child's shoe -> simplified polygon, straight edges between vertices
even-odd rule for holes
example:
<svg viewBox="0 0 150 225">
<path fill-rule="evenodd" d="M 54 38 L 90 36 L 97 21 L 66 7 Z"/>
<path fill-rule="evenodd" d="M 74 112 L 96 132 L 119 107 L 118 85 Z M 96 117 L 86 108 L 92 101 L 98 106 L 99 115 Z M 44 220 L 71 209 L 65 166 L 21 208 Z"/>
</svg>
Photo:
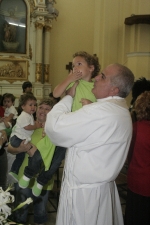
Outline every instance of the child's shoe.
<svg viewBox="0 0 150 225">
<path fill-rule="evenodd" d="M 12 183 L 17 183 L 18 181 L 18 175 L 17 174 L 13 172 L 9 172 L 9 176 L 10 175 L 12 179 L 10 179 L 14 182 Z"/>
<path fill-rule="evenodd" d="M 28 187 L 30 180 L 30 178 L 29 178 L 24 175 L 23 175 L 21 179 L 19 181 L 19 187 L 23 188 L 24 189 Z"/>
<path fill-rule="evenodd" d="M 33 188 L 32 186 L 32 191 L 33 195 L 37 197 L 41 194 L 43 186 L 40 184 L 36 182 L 38 181 L 35 181 Z"/>
</svg>

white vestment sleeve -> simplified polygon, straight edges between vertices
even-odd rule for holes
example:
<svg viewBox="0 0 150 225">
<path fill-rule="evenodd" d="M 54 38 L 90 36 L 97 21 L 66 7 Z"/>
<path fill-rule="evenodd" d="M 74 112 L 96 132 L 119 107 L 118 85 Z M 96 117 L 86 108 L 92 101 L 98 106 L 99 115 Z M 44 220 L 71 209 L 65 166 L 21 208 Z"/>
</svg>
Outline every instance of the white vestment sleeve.
<svg viewBox="0 0 150 225">
<path fill-rule="evenodd" d="M 97 118 L 96 118 L 91 121 L 90 119 L 92 115 L 91 115 L 93 111 L 93 108 L 89 107 L 90 105 L 85 106 L 79 110 L 72 112 L 71 111 L 72 102 L 73 100 L 71 96 L 65 96 L 61 101 L 54 106 L 52 110 L 48 113 L 46 122 L 45 127 L 46 134 L 48 135 L 51 140 L 55 145 L 60 146 L 67 147 L 67 148 L 77 144 L 83 141 L 93 132 L 98 128 L 95 128 L 100 126 L 97 123 Z M 91 122 L 91 127 L 90 125 Z"/>
</svg>

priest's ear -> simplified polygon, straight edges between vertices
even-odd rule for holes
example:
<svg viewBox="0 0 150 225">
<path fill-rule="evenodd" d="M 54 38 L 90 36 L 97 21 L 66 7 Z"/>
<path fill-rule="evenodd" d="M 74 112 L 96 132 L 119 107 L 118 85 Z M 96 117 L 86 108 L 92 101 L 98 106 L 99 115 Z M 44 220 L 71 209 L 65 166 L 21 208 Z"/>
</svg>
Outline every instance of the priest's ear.
<svg viewBox="0 0 150 225">
<path fill-rule="evenodd" d="M 112 87 L 111 92 L 112 93 L 111 96 L 118 96 L 119 90 L 119 88 L 117 87 Z"/>
</svg>

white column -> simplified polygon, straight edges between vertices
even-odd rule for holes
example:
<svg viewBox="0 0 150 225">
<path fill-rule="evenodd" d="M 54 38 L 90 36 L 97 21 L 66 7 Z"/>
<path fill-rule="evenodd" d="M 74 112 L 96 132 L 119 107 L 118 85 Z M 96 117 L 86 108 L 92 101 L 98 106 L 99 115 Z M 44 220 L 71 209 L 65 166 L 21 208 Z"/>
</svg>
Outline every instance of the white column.
<svg viewBox="0 0 150 225">
<path fill-rule="evenodd" d="M 35 54 L 36 70 L 36 82 L 41 82 L 42 72 L 42 43 L 43 33 L 43 29 L 44 25 L 41 23 L 36 22 L 35 24 L 36 30 L 36 49 L 35 47 L 36 51 Z"/>
</svg>

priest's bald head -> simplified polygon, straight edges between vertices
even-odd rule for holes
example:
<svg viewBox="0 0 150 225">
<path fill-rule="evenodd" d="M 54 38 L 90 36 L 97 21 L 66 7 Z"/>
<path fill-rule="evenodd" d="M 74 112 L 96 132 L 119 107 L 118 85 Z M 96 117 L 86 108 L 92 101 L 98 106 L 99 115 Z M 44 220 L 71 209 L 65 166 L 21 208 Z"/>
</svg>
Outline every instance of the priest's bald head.
<svg viewBox="0 0 150 225">
<path fill-rule="evenodd" d="M 105 98 L 111 96 L 118 96 L 123 98 L 127 97 L 131 90 L 133 86 L 134 82 L 134 76 L 131 70 L 128 68 L 120 64 L 114 63 L 116 64 L 111 64 L 108 66 L 97 76 L 95 78 L 94 88 L 92 90 L 93 93 L 97 99 Z"/>
</svg>

